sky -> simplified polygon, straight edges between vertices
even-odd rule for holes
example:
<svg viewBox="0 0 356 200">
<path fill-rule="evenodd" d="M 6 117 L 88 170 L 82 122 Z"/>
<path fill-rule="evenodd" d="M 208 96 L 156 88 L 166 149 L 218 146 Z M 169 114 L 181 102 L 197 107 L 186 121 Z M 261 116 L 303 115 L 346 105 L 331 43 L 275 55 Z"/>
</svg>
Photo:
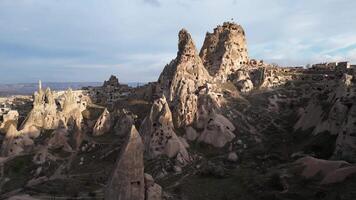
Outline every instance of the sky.
<svg viewBox="0 0 356 200">
<path fill-rule="evenodd" d="M 291 66 L 328 61 L 339 61 L 348 60 L 356 64 L 356 0 L 187 0 L 24 0 L 0 0 L 0 83 L 14 83 L 35 82 L 40 79 L 46 82 L 78 82 L 103 81 L 113 74 L 117 76 L 121 82 L 140 82 L 155 81 L 166 64 L 176 57 L 178 33 L 181 28 L 187 29 L 191 34 L 199 51 L 204 39 L 206 32 L 212 32 L 215 27 L 225 21 L 233 21 L 243 26 L 246 32 L 249 54 L 251 58 L 262 59 L 267 62 Z"/>
</svg>

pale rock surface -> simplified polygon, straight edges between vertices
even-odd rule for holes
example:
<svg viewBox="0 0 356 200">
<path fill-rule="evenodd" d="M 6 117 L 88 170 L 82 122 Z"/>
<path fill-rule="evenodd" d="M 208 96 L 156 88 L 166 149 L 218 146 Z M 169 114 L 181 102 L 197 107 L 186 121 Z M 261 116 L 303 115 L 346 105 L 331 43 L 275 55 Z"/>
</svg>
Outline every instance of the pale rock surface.
<svg viewBox="0 0 356 200">
<path fill-rule="evenodd" d="M 10 111 L 2 116 L 3 120 L 1 124 L 0 122 L 0 130 L 1 130 L 5 133 L 7 132 L 10 125 L 11 124 L 15 124 L 13 125 L 17 126 L 19 115 L 18 111 L 16 110 L 10 110 Z"/>
<path fill-rule="evenodd" d="M 93 136 L 100 136 L 110 131 L 110 129 L 112 125 L 112 121 L 110 112 L 105 108 L 105 109 L 101 115 L 98 119 L 93 129 Z"/>
<path fill-rule="evenodd" d="M 200 52 L 200 56 L 202 60 L 204 65 L 209 72 L 215 79 L 220 81 L 225 82 L 230 74 L 239 69 L 244 65 L 248 64 L 249 61 L 246 42 L 245 33 L 242 27 L 234 23 L 229 22 L 225 22 L 222 26 L 215 28 L 213 33 L 207 33 L 205 39 L 203 46 Z"/>
<path fill-rule="evenodd" d="M 184 136 L 187 140 L 192 141 L 196 140 L 197 139 L 199 135 L 198 132 L 192 127 L 190 126 L 185 128 L 186 132 L 186 134 Z"/>
<path fill-rule="evenodd" d="M 144 200 L 145 198 L 144 166 L 143 156 L 144 150 L 144 146 L 140 135 L 134 126 L 132 126 L 127 142 L 123 147 L 120 153 L 118 160 L 111 176 L 107 184 L 105 194 L 105 199 L 112 200 Z"/>
<path fill-rule="evenodd" d="M 155 183 L 155 182 L 152 176 L 148 174 L 145 173 L 145 191 L 146 189 L 145 195 L 145 199 L 148 200 L 161 200 L 162 198 L 162 187 Z"/>
<path fill-rule="evenodd" d="M 48 87 L 45 92 L 41 88 L 39 91 L 34 93 L 34 97 L 33 108 L 21 126 L 21 130 L 25 133 L 31 134 L 32 131 L 36 132 L 33 127 L 37 128 L 38 130 L 43 129 L 47 130 L 56 129 L 61 121 L 67 126 L 76 127 L 80 129 L 82 120 L 82 110 L 81 106 L 77 103 L 77 99 L 75 95 L 71 89 L 68 89 L 63 95 L 63 101 L 60 102 L 62 108 L 58 109 L 55 100 L 54 93 Z M 33 136 L 38 136 L 38 134 L 33 134 Z"/>
<path fill-rule="evenodd" d="M 24 149 L 23 138 L 21 137 L 21 133 L 19 132 L 13 124 L 12 123 L 9 127 L 5 137 L 2 144 L 1 149 L 1 155 L 6 157 L 7 156 L 11 156 L 16 155 L 20 153 L 25 150 Z"/>
<path fill-rule="evenodd" d="M 198 139 L 198 141 L 213 145 L 215 147 L 221 147 L 225 146 L 225 144 L 231 141 L 235 138 L 235 134 L 233 132 L 235 129 L 234 125 L 225 117 L 222 115 L 218 114 L 214 114 L 212 115 L 211 115 L 205 127 L 204 131 L 203 131 Z"/>
<path fill-rule="evenodd" d="M 246 93 L 250 91 L 254 88 L 254 86 L 250 78 L 248 71 L 242 70 L 238 70 L 236 73 L 236 79 L 233 80 L 233 81 L 240 91 Z"/>
<path fill-rule="evenodd" d="M 199 57 L 192 39 L 189 33 L 184 29 L 179 32 L 179 40 L 177 57 L 166 66 L 160 76 L 158 81 L 160 89 L 165 96 L 167 97 L 172 109 L 173 116 L 173 120 L 175 127 L 183 127 L 193 123 L 197 109 L 197 97 L 196 92 L 200 86 L 203 86 L 207 81 L 211 79 L 208 72 L 204 67 L 200 58 Z"/>
<path fill-rule="evenodd" d="M 143 137 L 144 142 L 145 146 L 145 152 L 149 157 L 154 158 L 160 155 L 166 155 L 171 158 L 177 158 L 179 155 L 182 159 L 180 164 L 184 165 L 191 159 L 185 146 L 175 133 L 173 124 L 172 119 L 172 115 L 165 97 L 163 96 L 162 98 L 155 100 L 152 106 L 149 114 L 142 123 L 140 131 Z"/>
<path fill-rule="evenodd" d="M 232 132 L 235 130 L 235 126 L 231 123 L 229 119 L 220 114 L 220 108 L 222 105 L 223 100 L 221 96 L 218 95 L 214 92 L 207 89 L 204 94 L 200 94 L 198 104 L 199 105 L 197 114 L 196 127 L 203 130 L 198 138 L 198 141 L 213 145 L 215 147 L 223 147 L 227 143 L 231 141 L 236 135 Z"/>
</svg>

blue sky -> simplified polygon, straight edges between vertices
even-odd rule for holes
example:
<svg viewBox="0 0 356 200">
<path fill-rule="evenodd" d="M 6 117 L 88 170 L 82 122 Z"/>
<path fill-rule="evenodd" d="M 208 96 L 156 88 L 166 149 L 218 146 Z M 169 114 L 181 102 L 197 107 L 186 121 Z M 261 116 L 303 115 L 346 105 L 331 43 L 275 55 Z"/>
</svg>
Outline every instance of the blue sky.
<svg viewBox="0 0 356 200">
<path fill-rule="evenodd" d="M 356 0 L 350 0 L 196 0 L 35 0 L 0 0 L 0 83 L 35 82 L 39 79 L 46 81 L 103 81 L 113 74 L 117 75 L 122 82 L 144 81 L 155 81 L 163 68 L 177 53 L 177 33 L 181 28 L 185 28 L 191 33 L 199 51 L 206 32 L 232 18 L 244 27 L 246 33 L 250 57 L 285 65 L 301 65 L 325 61 L 349 60 L 356 63 Z"/>
</svg>

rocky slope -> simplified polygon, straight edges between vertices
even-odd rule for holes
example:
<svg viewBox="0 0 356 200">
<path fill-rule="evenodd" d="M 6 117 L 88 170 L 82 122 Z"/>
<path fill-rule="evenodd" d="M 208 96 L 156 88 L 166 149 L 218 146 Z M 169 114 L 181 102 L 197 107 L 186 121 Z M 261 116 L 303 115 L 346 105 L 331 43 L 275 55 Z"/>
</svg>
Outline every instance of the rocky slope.
<svg viewBox="0 0 356 200">
<path fill-rule="evenodd" d="M 356 117 L 355 96 L 356 70 L 350 68 L 320 69 L 285 68 L 271 65 L 258 60 L 249 58 L 245 33 L 242 26 L 228 22 L 208 33 L 199 54 L 190 33 L 183 29 L 178 33 L 178 49 L 176 58 L 166 65 L 156 82 L 135 88 L 120 83 L 114 75 L 100 87 L 89 87 L 82 91 L 56 92 L 40 88 L 34 95 L 29 109 L 17 103 L 2 111 L 0 119 L 1 144 L 0 171 L 0 198 L 19 199 L 23 198 L 42 199 L 54 198 L 75 199 L 143 199 L 148 200 L 171 199 L 314 199 L 355 199 L 356 149 L 355 143 Z"/>
</svg>

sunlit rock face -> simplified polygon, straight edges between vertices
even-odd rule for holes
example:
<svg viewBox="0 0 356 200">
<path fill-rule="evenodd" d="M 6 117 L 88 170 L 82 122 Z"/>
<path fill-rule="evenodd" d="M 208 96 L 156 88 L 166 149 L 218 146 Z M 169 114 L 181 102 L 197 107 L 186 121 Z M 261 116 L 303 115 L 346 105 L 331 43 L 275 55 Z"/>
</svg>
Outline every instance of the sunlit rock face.
<svg viewBox="0 0 356 200">
<path fill-rule="evenodd" d="M 197 107 L 197 97 L 196 92 L 199 87 L 204 85 L 207 81 L 211 79 L 208 72 L 204 67 L 195 47 L 194 43 L 189 33 L 184 29 L 179 32 L 179 40 L 177 57 L 169 64 L 165 67 L 158 80 L 159 88 L 166 97 L 169 102 L 172 109 L 174 126 L 179 127 L 185 126 L 193 123 Z"/>
<path fill-rule="evenodd" d="M 105 109 L 95 124 L 94 128 L 93 129 L 93 136 L 100 136 L 110 131 L 112 125 L 112 121 L 110 112 L 105 108 Z"/>
<path fill-rule="evenodd" d="M 22 125 L 23 132 L 29 131 L 35 127 L 39 129 L 46 129 L 44 130 L 56 129 L 59 125 L 60 122 L 64 122 L 65 125 L 74 126 L 80 129 L 81 123 L 83 118 L 81 113 L 83 109 L 80 104 L 77 103 L 77 99 L 73 91 L 69 89 L 64 93 L 62 99 L 57 103 L 61 106 L 57 106 L 54 94 L 48 87 L 45 92 L 41 89 L 37 92 L 35 92 L 34 97 L 33 108 Z"/>
<path fill-rule="evenodd" d="M 235 134 L 232 132 L 235 130 L 235 126 L 222 114 L 220 109 L 224 100 L 222 97 L 222 95 L 213 90 L 216 86 L 208 84 L 205 89 L 200 92 L 203 92 L 199 95 L 198 106 L 198 111 L 196 117 L 196 121 L 195 126 L 199 129 L 203 130 L 198 138 L 198 141 L 203 142 L 207 144 L 213 145 L 215 147 L 222 147 L 235 138 Z"/>
<path fill-rule="evenodd" d="M 143 156 L 144 150 L 144 146 L 140 135 L 134 126 L 132 126 L 129 135 L 127 142 L 121 151 L 119 157 L 112 174 L 107 184 L 105 194 L 105 199 L 114 200 L 144 200 L 145 198 L 144 166 Z"/>
<path fill-rule="evenodd" d="M 217 80 L 223 81 L 223 82 L 227 80 L 228 75 L 239 69 L 244 65 L 247 65 L 249 60 L 248 56 L 246 40 L 245 36 L 245 32 L 241 26 L 234 23 L 226 22 L 221 26 L 215 28 L 213 33 L 207 33 L 203 46 L 200 52 L 200 56 L 202 60 L 203 64 L 212 76 Z"/>
<path fill-rule="evenodd" d="M 12 123 L 9 127 L 5 137 L 2 144 L 1 149 L 1 156 L 11 156 L 16 155 L 24 151 L 25 147 L 33 144 L 33 142 L 30 138 L 26 137 L 23 137 L 13 124 Z"/>
<path fill-rule="evenodd" d="M 146 154 L 150 157 L 153 158 L 157 157 L 161 155 L 165 155 L 171 158 L 175 158 L 179 165 L 185 165 L 190 160 L 189 155 L 184 144 L 175 132 L 172 119 L 172 115 L 165 97 L 164 96 L 161 98 L 156 100 L 152 106 L 151 110 L 149 114 L 144 120 L 141 126 L 140 132 L 141 132 L 144 141 Z"/>
</svg>

